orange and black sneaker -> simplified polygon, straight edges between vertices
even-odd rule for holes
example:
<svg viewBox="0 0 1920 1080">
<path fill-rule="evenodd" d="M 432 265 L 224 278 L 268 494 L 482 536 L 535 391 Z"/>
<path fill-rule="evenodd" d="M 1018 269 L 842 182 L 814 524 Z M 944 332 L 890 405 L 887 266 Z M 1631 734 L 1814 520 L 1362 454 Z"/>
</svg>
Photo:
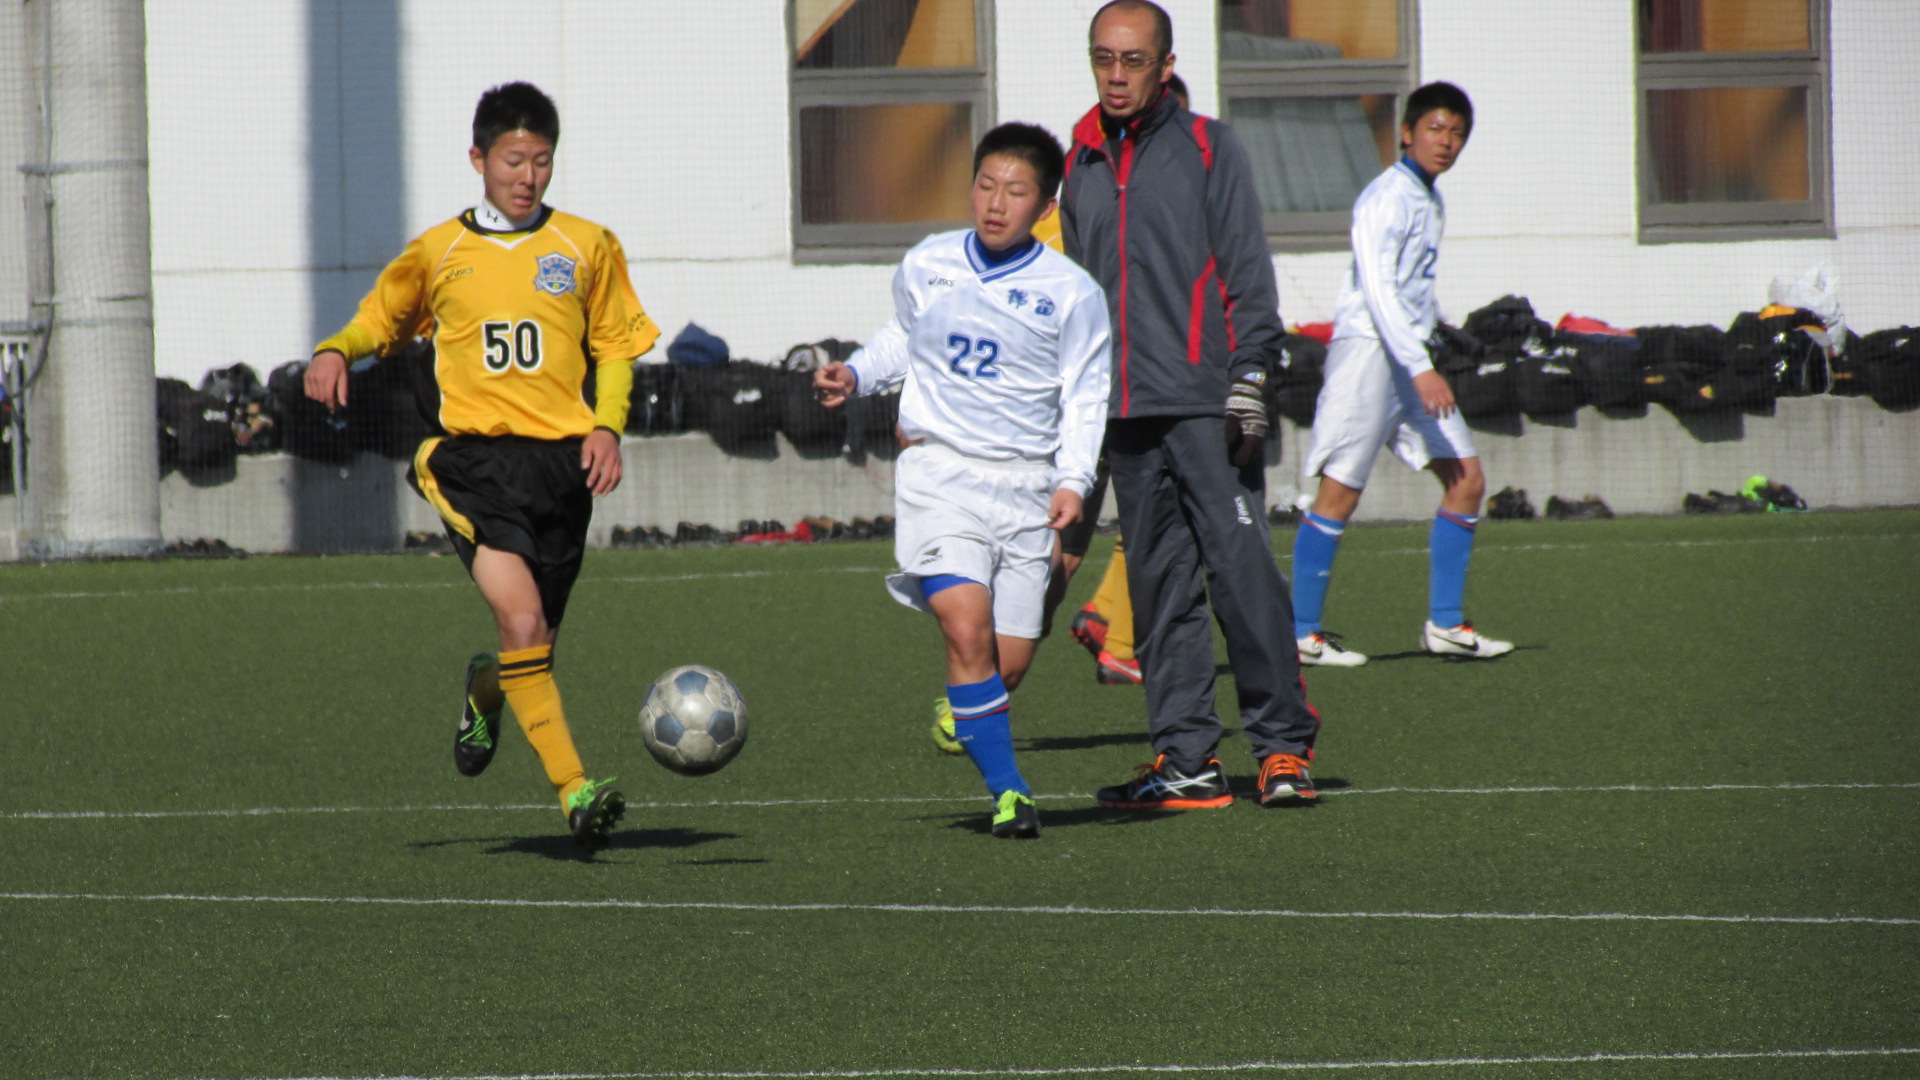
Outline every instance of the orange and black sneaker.
<svg viewBox="0 0 1920 1080">
<path fill-rule="evenodd" d="M 1191 774 L 1182 771 L 1161 753 L 1153 763 L 1137 766 L 1134 778 L 1119 786 L 1101 789 L 1095 794 L 1099 804 L 1109 808 L 1135 810 L 1182 809 L 1206 809 L 1227 807 L 1234 801 L 1218 758 L 1209 758 L 1202 768 Z"/>
<path fill-rule="evenodd" d="M 1094 604 L 1090 602 L 1076 612 L 1071 621 L 1069 631 L 1074 640 L 1085 648 L 1097 658 L 1104 648 L 1108 630 L 1108 621 L 1097 612 Z"/>
<path fill-rule="evenodd" d="M 1292 754 L 1276 753 L 1263 758 L 1258 780 L 1259 801 L 1262 806 L 1311 805 L 1317 803 L 1317 794 L 1310 777 L 1306 759 Z"/>
<path fill-rule="evenodd" d="M 1096 654 L 1096 681 L 1103 685 L 1137 685 L 1143 683 L 1143 675 L 1138 658 L 1120 659 L 1107 650 L 1103 649 Z"/>
</svg>

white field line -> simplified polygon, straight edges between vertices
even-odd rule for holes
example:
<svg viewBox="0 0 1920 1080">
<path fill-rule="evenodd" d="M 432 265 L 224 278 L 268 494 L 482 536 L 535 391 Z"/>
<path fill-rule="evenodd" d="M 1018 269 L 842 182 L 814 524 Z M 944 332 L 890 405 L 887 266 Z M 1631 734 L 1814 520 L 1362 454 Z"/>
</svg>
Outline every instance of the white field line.
<svg viewBox="0 0 1920 1080">
<path fill-rule="evenodd" d="M 1920 925 L 1920 918 L 1881 916 L 1800 916 L 1733 914 L 1590 912 L 1431 912 L 1409 911 L 1313 911 L 1292 909 L 1180 908 L 1104 908 L 1075 905 L 973 905 L 831 902 L 771 903 L 701 901 L 591 900 L 496 898 L 231 895 L 171 893 L 149 894 L 23 892 L 0 892 L 0 901 L 327 905 L 410 907 L 510 908 L 662 911 L 683 910 L 770 913 L 853 912 L 884 914 L 1006 915 L 1121 917 L 1277 918 L 1296 919 L 1536 922 L 1628 922 L 1899 926 Z"/>
<path fill-rule="evenodd" d="M 240 593 L 305 592 L 453 589 L 470 587 L 465 580 L 440 582 L 342 582 L 297 584 L 217 585 L 136 590 L 27 593 L 0 596 L 0 603 L 40 600 L 104 599 L 180 595 L 211 595 Z M 684 582 L 708 580 L 761 578 L 816 574 L 867 573 L 890 573 L 893 568 L 875 567 L 833 567 L 829 568 L 801 568 L 776 571 L 766 570 L 694 573 L 675 575 L 637 575 L 582 578 L 580 584 L 611 583 L 619 584 Z"/>
<path fill-rule="evenodd" d="M 351 582 L 177 587 L 139 590 L 55 592 L 0 595 L 0 604 L 42 600 L 104 599 L 178 595 L 210 595 L 242 593 L 449 589 L 468 587 L 465 581 L 439 582 Z M 1855 534 L 1795 537 L 1764 537 L 1695 541 L 1626 541 L 1603 543 L 1487 544 L 1476 549 L 1480 553 L 1590 550 L 1604 548 L 1704 548 L 1779 543 L 1820 543 L 1844 541 L 1920 540 L 1920 536 L 1905 534 Z M 675 575 L 636 575 L 582 578 L 581 583 L 642 584 L 846 573 L 891 573 L 893 567 L 837 567 L 694 573 Z M 1426 547 L 1370 551 L 1355 549 L 1347 557 L 1427 555 Z M 1285 550 L 1277 555 L 1284 562 L 1292 556 Z"/>
<path fill-rule="evenodd" d="M 291 1078 L 286 1080 L 865 1080 L 869 1078 L 944 1077 L 1034 1077 L 1096 1075 L 1122 1073 L 1212 1074 L 1436 1068 L 1502 1065 L 1574 1064 L 1628 1062 L 1700 1062 L 1784 1059 L 1826 1059 L 1905 1056 L 1920 1054 L 1920 1047 L 1781 1049 L 1748 1051 L 1596 1052 L 1591 1054 L 1301 1062 L 1247 1062 L 1227 1064 L 1146 1064 L 1038 1067 L 1030 1068 L 902 1067 L 853 1070 L 755 1071 L 672 1071 L 417 1075 L 385 1074 Z"/>
<path fill-rule="evenodd" d="M 282 815 L 383 814 L 395 813 L 450 812 L 552 811 L 552 803 L 527 804 L 435 804 L 385 806 L 257 807 L 252 808 L 126 811 L 27 811 L 0 813 L 0 820 L 59 820 L 277 816 Z M 1774 784 L 1531 786 L 1470 788 L 1389 787 L 1366 789 L 1331 789 L 1320 793 L 1325 797 L 1389 794 L 1459 795 L 1712 792 L 1725 791 L 1864 790 L 1920 790 L 1920 782 L 1862 783 L 1786 783 Z M 628 802 L 629 809 L 750 808 L 891 804 L 968 803 L 980 801 L 978 795 L 904 796 Z M 1035 800 L 1088 801 L 1094 797 L 1085 793 L 1035 794 Z"/>
</svg>

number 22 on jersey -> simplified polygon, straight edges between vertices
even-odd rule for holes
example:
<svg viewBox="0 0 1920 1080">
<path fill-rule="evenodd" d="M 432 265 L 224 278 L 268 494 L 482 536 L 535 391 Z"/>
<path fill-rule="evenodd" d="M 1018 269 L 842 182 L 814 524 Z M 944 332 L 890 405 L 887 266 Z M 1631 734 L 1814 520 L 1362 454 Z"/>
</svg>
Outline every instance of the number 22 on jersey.
<svg viewBox="0 0 1920 1080">
<path fill-rule="evenodd" d="M 954 333 L 947 336 L 947 346 L 950 351 L 950 369 L 961 377 L 983 379 L 997 379 L 1000 373 L 992 367 L 997 360 L 1000 346 L 996 341 L 986 338 L 973 339 L 965 335 Z M 974 362 L 971 367 L 966 366 L 970 360 Z"/>
</svg>

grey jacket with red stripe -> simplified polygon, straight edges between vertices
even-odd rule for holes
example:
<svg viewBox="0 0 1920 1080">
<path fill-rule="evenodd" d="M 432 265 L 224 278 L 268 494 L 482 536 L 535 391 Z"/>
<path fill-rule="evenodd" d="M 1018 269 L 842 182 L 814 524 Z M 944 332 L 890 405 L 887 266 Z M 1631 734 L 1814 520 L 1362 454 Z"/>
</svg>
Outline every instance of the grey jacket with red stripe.
<svg viewBox="0 0 1920 1080">
<path fill-rule="evenodd" d="M 1269 371 L 1277 361 L 1282 332 L 1273 266 L 1246 154 L 1226 124 L 1182 109 L 1170 93 L 1125 127 L 1105 123 L 1097 105 L 1076 125 L 1061 200 L 1064 251 L 1087 270 L 1107 293 L 1113 328 L 1113 383 L 1109 417 L 1223 415 L 1230 379 Z"/>
</svg>

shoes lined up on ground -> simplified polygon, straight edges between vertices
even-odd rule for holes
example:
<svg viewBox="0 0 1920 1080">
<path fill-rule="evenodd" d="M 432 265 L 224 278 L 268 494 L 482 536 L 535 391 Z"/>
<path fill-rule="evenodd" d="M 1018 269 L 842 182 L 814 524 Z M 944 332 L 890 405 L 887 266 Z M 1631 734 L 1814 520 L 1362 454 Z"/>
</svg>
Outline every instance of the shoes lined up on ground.
<svg viewBox="0 0 1920 1080">
<path fill-rule="evenodd" d="M 1317 800 L 1318 795 L 1311 780 L 1306 759 L 1292 754 L 1276 753 L 1263 758 L 1258 779 L 1259 802 L 1263 806 L 1310 805 Z"/>
<path fill-rule="evenodd" d="M 1296 639 L 1299 664 L 1310 666 L 1356 667 L 1367 663 L 1368 657 L 1345 647 L 1340 636 L 1321 630 Z"/>
<path fill-rule="evenodd" d="M 588 780 L 568 798 L 566 806 L 569 829 L 576 843 L 585 850 L 592 851 L 604 846 L 609 840 L 614 826 L 623 817 L 626 806 L 625 797 L 611 787 L 613 779 L 597 781 Z"/>
<path fill-rule="evenodd" d="M 1422 644 L 1426 652 L 1444 656 L 1479 658 L 1492 658 L 1512 652 L 1514 643 L 1488 638 L 1476 631 L 1470 621 L 1449 629 L 1443 629 L 1428 620 L 1424 625 Z"/>
<path fill-rule="evenodd" d="M 1140 664 L 1137 658 L 1122 660 L 1102 648 L 1096 656 L 1096 678 L 1099 683 L 1107 685 L 1141 684 L 1143 680 Z"/>
<path fill-rule="evenodd" d="M 1194 774 L 1185 773 L 1160 754 L 1153 763 L 1138 766 L 1132 779 L 1118 786 L 1100 789 L 1095 796 L 1103 807 L 1136 810 L 1171 809 L 1208 809 L 1228 806 L 1234 801 L 1218 758 L 1211 758 Z"/>
<path fill-rule="evenodd" d="M 457 770 L 467 777 L 478 776 L 488 767 L 496 750 L 504 700 L 497 683 L 497 659 L 493 654 L 481 653 L 472 657 L 467 666 L 464 683 L 463 708 L 454 744 L 454 758 Z"/>
<path fill-rule="evenodd" d="M 966 748 L 957 740 L 950 703 L 946 696 L 942 695 L 936 699 L 934 711 L 935 719 L 931 729 L 933 741 L 938 749 L 949 754 L 963 754 Z"/>
<path fill-rule="evenodd" d="M 1099 615 L 1093 603 L 1089 602 L 1076 612 L 1071 621 L 1069 629 L 1072 638 L 1097 658 L 1104 649 L 1108 631 L 1108 621 Z"/>
<path fill-rule="evenodd" d="M 991 828 L 992 835 L 998 838 L 1013 838 L 1030 839 L 1039 837 L 1041 829 L 1036 805 L 1030 796 L 1009 789 L 998 796 Z"/>
</svg>

